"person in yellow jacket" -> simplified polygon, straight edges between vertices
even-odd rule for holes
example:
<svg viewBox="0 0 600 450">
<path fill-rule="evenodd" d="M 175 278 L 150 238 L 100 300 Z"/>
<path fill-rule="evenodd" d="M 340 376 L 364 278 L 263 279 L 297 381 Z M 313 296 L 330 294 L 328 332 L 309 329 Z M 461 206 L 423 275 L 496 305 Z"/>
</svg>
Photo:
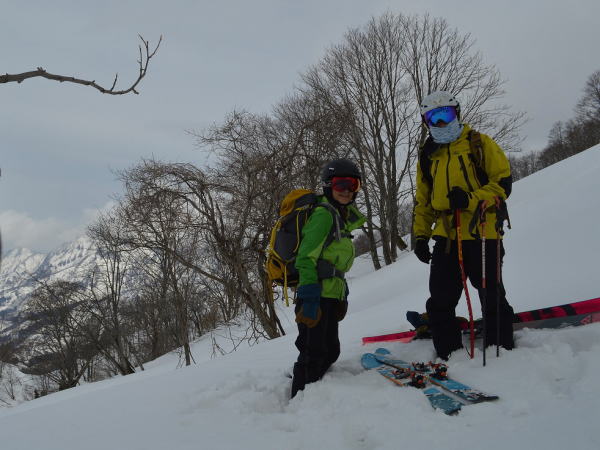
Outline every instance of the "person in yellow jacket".
<svg viewBox="0 0 600 450">
<path fill-rule="evenodd" d="M 468 124 L 460 122 L 460 105 L 453 94 L 443 91 L 437 91 L 425 97 L 421 104 L 422 119 L 429 129 L 429 136 L 420 151 L 417 173 L 416 203 L 413 230 L 416 240 L 414 252 L 420 261 L 431 264 L 429 283 L 430 296 L 426 304 L 433 341 L 438 357 L 447 360 L 453 351 L 462 347 L 462 338 L 455 310 L 461 296 L 463 288 L 458 258 L 455 213 L 460 214 L 461 232 L 465 273 L 473 286 L 481 291 L 482 286 L 482 249 L 481 230 L 478 226 L 481 208 L 486 211 L 484 225 L 486 264 L 486 290 L 480 293 L 486 300 L 482 313 L 486 324 L 486 345 L 498 344 L 509 350 L 514 346 L 512 324 L 513 310 L 506 300 L 506 292 L 497 271 L 497 262 L 502 260 L 504 249 L 500 244 L 501 254 L 497 257 L 497 240 L 502 238 L 497 225 L 496 206 L 505 200 L 510 193 L 512 182 L 509 160 L 493 139 L 486 135 L 477 133 L 481 150 L 480 161 L 476 160 L 470 140 L 473 135 Z M 428 248 L 431 237 L 434 241 L 433 252 Z"/>
</svg>

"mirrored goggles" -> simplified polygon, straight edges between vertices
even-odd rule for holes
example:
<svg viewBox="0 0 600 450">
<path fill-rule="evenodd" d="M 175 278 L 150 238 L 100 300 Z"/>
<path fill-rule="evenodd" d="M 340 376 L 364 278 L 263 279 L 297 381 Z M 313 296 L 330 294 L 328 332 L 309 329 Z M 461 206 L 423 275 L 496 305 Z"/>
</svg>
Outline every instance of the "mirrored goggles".
<svg viewBox="0 0 600 450">
<path fill-rule="evenodd" d="M 353 177 L 339 177 L 335 176 L 337 177 L 332 177 L 331 181 L 331 185 L 332 189 L 338 192 L 350 191 L 351 192 L 359 192 L 361 185 L 360 179 Z"/>
<path fill-rule="evenodd" d="M 436 108 L 426 112 L 424 115 L 425 121 L 428 126 L 439 126 L 439 122 L 445 122 L 443 123 L 448 124 L 457 118 L 457 109 L 453 106 L 445 106 Z"/>
</svg>

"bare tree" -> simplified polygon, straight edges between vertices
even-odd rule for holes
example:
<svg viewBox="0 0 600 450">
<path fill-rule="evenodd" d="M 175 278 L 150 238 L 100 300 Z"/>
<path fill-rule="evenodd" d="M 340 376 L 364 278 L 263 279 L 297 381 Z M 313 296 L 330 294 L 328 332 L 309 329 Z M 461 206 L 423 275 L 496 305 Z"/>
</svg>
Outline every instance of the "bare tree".
<svg viewBox="0 0 600 450">
<path fill-rule="evenodd" d="M 530 152 L 530 153 L 518 155 L 510 155 L 509 157 L 511 169 L 511 175 L 514 181 L 521 179 L 541 169 L 542 167 L 539 153 L 535 152 Z"/>
<path fill-rule="evenodd" d="M 363 28 L 350 30 L 346 35 L 344 42 L 331 48 L 320 63 L 303 76 L 303 81 L 334 109 L 352 112 L 349 138 L 358 161 L 367 179 L 364 188 L 365 208 L 370 219 L 367 231 L 371 244 L 373 261 L 377 269 L 380 265 L 375 249 L 380 236 L 384 263 L 389 264 L 397 258 L 397 249 L 405 246 L 401 238 L 399 221 L 402 211 L 412 204 L 414 193 L 414 170 L 419 144 L 424 140 L 426 132 L 421 126 L 418 107 L 420 99 L 433 90 L 448 90 L 460 96 L 464 118 L 472 121 L 474 125 L 508 145 L 519 141 L 516 132 L 523 118 L 522 114 L 511 114 L 506 106 L 491 105 L 502 96 L 502 82 L 496 68 L 484 64 L 480 54 L 472 51 L 473 41 L 469 35 L 462 36 L 442 19 L 433 19 L 428 16 L 410 16 L 387 14 L 373 19 Z"/>
<path fill-rule="evenodd" d="M 583 95 L 577 104 L 575 110 L 577 119 L 581 122 L 589 120 L 600 121 L 600 70 L 596 70 L 592 75 L 590 75 L 584 87 Z"/>
<path fill-rule="evenodd" d="M 76 386 L 91 362 L 95 352 L 86 337 L 79 332 L 77 325 L 83 313 L 79 307 L 78 294 L 82 289 L 81 284 L 63 281 L 48 283 L 39 281 L 40 285 L 32 294 L 26 305 L 25 314 L 25 319 L 36 324 L 37 331 L 28 341 L 29 354 L 26 363 L 28 367 L 28 373 L 46 376 L 56 384 L 59 390 L 70 388 Z"/>
<path fill-rule="evenodd" d="M 575 107 L 575 117 L 565 122 L 560 121 L 555 123 L 550 131 L 547 146 L 540 152 L 538 160 L 542 168 L 548 166 L 578 153 L 600 143 L 600 70 L 590 75 L 584 87 L 582 96 Z"/>
<path fill-rule="evenodd" d="M 183 347 L 186 364 L 190 364 L 192 360 L 190 345 L 190 338 L 192 310 L 199 315 L 212 314 L 211 309 L 204 300 L 206 291 L 204 279 L 209 278 L 223 284 L 225 280 L 220 273 L 215 273 L 211 268 L 211 257 L 206 258 L 208 245 L 206 241 L 207 225 L 199 211 L 205 211 L 205 206 L 211 204 L 212 200 L 207 203 L 199 202 L 190 186 L 199 181 L 196 177 L 195 169 L 188 165 L 165 165 L 152 161 L 147 161 L 120 175 L 126 186 L 126 193 L 117 212 L 128 228 L 128 244 L 131 248 L 144 250 L 158 268 L 156 282 L 160 287 L 162 302 L 170 302 L 175 312 L 175 336 L 178 346 Z M 196 316 L 196 324 L 204 323 L 203 317 Z"/>
<path fill-rule="evenodd" d="M 149 63 L 156 53 L 162 41 L 162 35 L 159 39 L 159 41 L 154 50 L 150 50 L 149 45 L 149 41 L 144 40 L 142 36 L 139 37 L 143 44 L 139 46 L 139 57 L 137 61 L 139 68 L 138 77 L 128 88 L 122 89 L 116 89 L 116 85 L 118 80 L 118 72 L 116 75 L 110 88 L 103 87 L 95 82 L 95 80 L 87 80 L 74 77 L 55 74 L 50 73 L 41 67 L 39 67 L 35 70 L 16 74 L 10 74 L 0 75 L 0 84 L 14 82 L 21 83 L 29 78 L 40 77 L 60 82 L 68 82 L 92 87 L 104 94 L 117 95 L 123 95 L 131 92 L 139 94 L 136 88 L 141 81 L 146 75 Z"/>
<path fill-rule="evenodd" d="M 259 242 L 266 240 L 264 228 L 258 231 L 252 222 L 254 215 L 267 216 L 266 212 L 254 207 L 261 196 L 262 191 L 268 190 L 266 179 L 251 173 L 244 174 L 229 172 L 209 174 L 189 164 L 164 164 L 147 160 L 139 166 L 124 173 L 122 177 L 127 186 L 128 222 L 143 224 L 149 230 L 140 235 L 139 243 L 165 252 L 177 263 L 194 271 L 202 278 L 218 283 L 226 294 L 236 293 L 238 299 L 253 312 L 260 325 L 260 332 L 269 337 L 277 337 L 281 330 L 272 304 L 265 301 L 264 286 L 256 266 L 258 254 L 264 255 L 264 249 Z M 166 240 L 156 239 L 156 221 L 141 216 L 141 211 L 172 207 L 165 204 L 161 199 L 167 200 L 169 205 L 177 205 L 181 213 L 176 215 L 171 227 L 178 232 L 197 233 L 196 243 L 201 243 L 202 251 L 211 256 L 208 260 L 188 251 L 190 247 L 184 248 Z M 261 190 L 251 190 L 247 184 L 249 180 L 261 185 Z M 246 205 L 237 195 L 245 195 L 251 201 Z M 239 164 L 248 170 L 250 165 Z"/>
<path fill-rule="evenodd" d="M 16 368 L 14 364 L 18 362 L 17 351 L 13 342 L 8 340 L 6 341 L 0 342 L 0 392 L 4 392 L 12 401 L 16 400 L 17 395 L 17 391 L 21 383 L 20 379 L 15 372 Z"/>
<path fill-rule="evenodd" d="M 91 277 L 88 290 L 83 297 L 83 304 L 94 319 L 90 324 L 90 336 L 95 336 L 99 327 L 100 332 L 95 343 L 98 349 L 107 360 L 111 362 L 121 375 L 135 373 L 135 364 L 131 361 L 129 337 L 132 331 L 124 321 L 123 310 L 126 299 L 123 291 L 125 280 L 129 267 L 131 257 L 124 245 L 123 226 L 116 217 L 105 214 L 88 228 L 88 235 L 92 240 L 98 250 L 99 266 L 94 268 Z"/>
<path fill-rule="evenodd" d="M 128 287 L 135 290 L 135 295 L 131 296 L 129 303 L 126 307 L 128 316 L 133 328 L 140 336 L 137 340 L 138 349 L 142 354 L 141 358 L 145 361 L 155 359 L 176 347 L 176 342 L 173 342 L 172 335 L 177 342 L 179 334 L 176 329 L 175 311 L 169 295 L 168 258 L 161 252 L 142 252 L 143 256 L 135 260 L 135 270 L 136 274 L 135 281 L 129 281 L 136 284 Z"/>
</svg>

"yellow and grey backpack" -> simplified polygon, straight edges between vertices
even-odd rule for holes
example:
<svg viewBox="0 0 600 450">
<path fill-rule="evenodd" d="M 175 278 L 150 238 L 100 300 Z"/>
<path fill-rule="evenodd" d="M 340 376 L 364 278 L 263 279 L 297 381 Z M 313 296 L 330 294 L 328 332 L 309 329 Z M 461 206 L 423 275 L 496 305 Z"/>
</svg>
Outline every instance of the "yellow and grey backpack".
<svg viewBox="0 0 600 450">
<path fill-rule="evenodd" d="M 287 306 L 289 303 L 287 291 L 288 287 L 297 287 L 299 280 L 299 274 L 294 264 L 300 244 L 302 235 L 302 229 L 316 206 L 328 207 L 334 216 L 334 226 L 328 239 L 330 243 L 336 235 L 339 241 L 340 234 L 338 214 L 332 206 L 326 203 L 318 203 L 318 197 L 313 191 L 305 189 L 296 189 L 288 193 L 281 202 L 279 216 L 271 232 L 269 246 L 267 250 L 266 271 L 269 286 L 276 285 L 282 286 Z"/>
</svg>

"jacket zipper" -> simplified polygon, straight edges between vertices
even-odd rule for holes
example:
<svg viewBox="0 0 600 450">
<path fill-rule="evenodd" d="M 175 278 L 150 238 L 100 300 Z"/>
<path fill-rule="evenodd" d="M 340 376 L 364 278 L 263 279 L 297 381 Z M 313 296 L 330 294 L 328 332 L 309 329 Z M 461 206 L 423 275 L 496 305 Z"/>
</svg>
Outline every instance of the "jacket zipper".
<svg viewBox="0 0 600 450">
<path fill-rule="evenodd" d="M 482 185 L 479 179 L 479 175 L 478 177 L 476 166 L 474 162 L 472 160 L 471 162 L 471 172 L 473 173 L 474 179 L 477 185 L 477 189 L 481 188 Z"/>
</svg>

